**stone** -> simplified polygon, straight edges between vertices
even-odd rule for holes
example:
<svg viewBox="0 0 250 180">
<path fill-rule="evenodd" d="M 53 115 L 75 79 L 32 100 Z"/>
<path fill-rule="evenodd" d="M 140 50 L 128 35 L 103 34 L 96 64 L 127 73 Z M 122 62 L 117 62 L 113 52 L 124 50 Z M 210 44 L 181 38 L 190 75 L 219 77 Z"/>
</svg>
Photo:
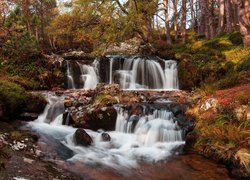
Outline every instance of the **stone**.
<svg viewBox="0 0 250 180">
<path fill-rule="evenodd" d="M 247 106 L 243 105 L 239 107 L 234 110 L 235 112 L 235 114 L 238 120 L 245 120 L 250 118 L 250 110 Z"/>
<path fill-rule="evenodd" d="M 92 139 L 83 128 L 79 128 L 79 130 L 78 128 L 74 134 L 74 138 L 75 138 L 76 145 L 86 146 L 90 146 L 91 145 L 93 141 Z"/>
<path fill-rule="evenodd" d="M 111 138 L 109 134 L 104 132 L 101 134 L 102 140 L 103 141 L 107 142 L 112 140 L 111 139 Z"/>
<path fill-rule="evenodd" d="M 211 108 L 216 109 L 218 106 L 218 100 L 214 98 L 210 98 L 208 99 L 201 105 L 200 109 L 204 111 L 206 111 Z"/>
<path fill-rule="evenodd" d="M 39 114 L 35 113 L 25 112 L 21 114 L 20 117 L 22 120 L 28 121 L 32 121 L 38 118 Z"/>
</svg>

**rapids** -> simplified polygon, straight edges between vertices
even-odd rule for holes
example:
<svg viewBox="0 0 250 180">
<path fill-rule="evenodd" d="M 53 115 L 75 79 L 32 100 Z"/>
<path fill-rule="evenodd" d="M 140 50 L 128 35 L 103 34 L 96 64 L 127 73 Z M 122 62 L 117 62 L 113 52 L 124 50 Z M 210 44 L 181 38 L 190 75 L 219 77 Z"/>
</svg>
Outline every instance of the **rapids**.
<svg viewBox="0 0 250 180">
<path fill-rule="evenodd" d="M 101 136 L 102 129 L 97 132 L 90 130 L 86 130 L 93 140 L 93 144 L 89 147 L 77 146 L 75 142 L 74 134 L 77 129 L 66 125 L 62 125 L 62 115 L 64 111 L 63 101 L 64 97 L 59 97 L 51 93 L 47 93 L 48 102 L 49 102 L 43 113 L 39 116 L 37 120 L 28 123 L 29 127 L 38 132 L 61 143 L 74 152 L 73 156 L 66 159 L 66 161 L 73 163 L 80 162 L 87 164 L 97 165 L 101 165 L 116 169 L 127 168 L 137 168 L 140 161 L 155 162 L 165 159 L 171 155 L 177 153 L 176 148 L 184 144 L 183 132 L 173 120 L 173 114 L 169 111 L 161 109 L 156 109 L 150 114 L 141 114 L 138 122 L 133 122 L 127 111 L 120 106 L 116 107 L 118 114 L 115 131 L 106 132 L 111 136 L 111 142 L 103 142 Z"/>
</svg>

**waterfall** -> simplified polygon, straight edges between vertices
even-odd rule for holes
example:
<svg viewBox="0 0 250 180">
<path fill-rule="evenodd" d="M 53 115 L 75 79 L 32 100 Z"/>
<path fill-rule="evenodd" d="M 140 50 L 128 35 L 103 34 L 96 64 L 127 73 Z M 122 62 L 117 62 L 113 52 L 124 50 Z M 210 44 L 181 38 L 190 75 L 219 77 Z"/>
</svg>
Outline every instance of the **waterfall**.
<svg viewBox="0 0 250 180">
<path fill-rule="evenodd" d="M 68 89 L 75 89 L 74 79 L 73 76 L 72 67 L 70 65 L 69 61 L 66 61 L 67 65 L 67 77 Z"/>
<path fill-rule="evenodd" d="M 127 90 L 145 90 L 150 89 L 161 90 L 174 90 L 179 88 L 178 81 L 178 77 L 177 62 L 172 60 L 164 60 L 159 58 L 157 59 L 150 59 L 139 57 L 131 57 L 129 58 L 125 58 L 122 68 L 115 71 L 110 70 L 110 77 L 117 76 L 116 83 L 120 84 L 121 88 Z M 113 65 L 113 61 L 119 61 L 119 59 L 115 60 L 112 58 L 111 62 Z"/>
<path fill-rule="evenodd" d="M 138 120 L 132 120 L 130 119 L 134 119 L 129 117 L 128 112 L 122 109 L 118 109 L 118 115 L 116 125 L 116 131 L 127 133 L 134 133 L 137 137 L 140 142 L 146 146 L 154 145 L 155 143 L 160 142 L 174 142 L 183 141 L 183 133 L 178 126 L 173 120 L 173 113 L 169 111 L 160 109 L 160 110 L 156 109 L 152 114 L 148 115 L 144 115 L 140 116 L 138 122 L 135 122 Z M 133 128 L 133 124 L 135 124 L 134 126 Z"/>
<path fill-rule="evenodd" d="M 67 61 L 67 80 L 69 89 L 94 89 L 99 82 L 99 79 L 103 79 L 104 82 L 108 82 L 109 84 L 116 83 L 120 85 L 121 89 L 128 90 L 175 90 L 179 89 L 178 75 L 178 71 L 177 62 L 173 60 L 166 60 L 156 57 L 127 56 L 108 56 L 109 60 L 108 64 L 102 64 L 102 66 L 109 66 L 106 73 L 107 77 L 99 77 L 102 75 L 102 71 L 100 75 L 100 59 L 96 58 L 92 64 L 85 64 L 85 62 L 79 60 L 77 61 Z"/>
<path fill-rule="evenodd" d="M 83 64 L 83 65 L 78 62 L 77 63 L 81 71 L 81 76 L 80 74 L 82 81 L 82 82 L 84 86 L 82 87 L 85 89 L 94 89 L 96 86 L 98 82 L 98 78 L 95 67 L 93 66 Z"/>
<path fill-rule="evenodd" d="M 165 76 L 166 82 L 165 89 L 168 89 L 170 86 L 170 89 L 179 89 L 179 84 L 177 76 L 178 77 L 177 65 L 176 61 L 170 60 L 167 61 L 165 61 L 165 68 L 164 73 L 165 71 Z"/>
<path fill-rule="evenodd" d="M 116 125 L 116 130 L 114 131 L 106 132 L 111 136 L 111 141 L 106 142 L 102 140 L 102 134 L 91 130 L 86 130 L 93 140 L 92 145 L 88 147 L 78 146 L 74 142 L 74 134 L 77 129 L 66 125 L 62 125 L 63 114 L 65 110 L 63 104 L 64 97 L 59 97 L 51 93 L 47 94 L 49 104 L 46 107 L 44 111 L 36 121 L 27 123 L 34 130 L 58 141 L 74 152 L 74 155 L 66 160 L 69 162 L 83 162 L 89 164 L 101 164 L 105 166 L 119 170 L 126 168 L 136 168 L 141 160 L 153 162 L 165 159 L 172 154 L 172 151 L 184 143 L 183 137 L 183 133 L 179 126 L 173 121 L 173 113 L 165 109 L 154 109 L 153 112 L 151 107 L 148 109 L 144 108 L 139 115 L 131 115 L 127 109 L 117 106 L 116 108 L 118 115 Z"/>
<path fill-rule="evenodd" d="M 109 84 L 112 84 L 113 82 L 113 72 L 112 74 L 113 68 L 113 60 L 115 59 L 111 58 L 110 57 L 110 62 L 109 75 Z"/>
<path fill-rule="evenodd" d="M 82 62 L 80 61 L 68 61 L 67 59 L 67 75 L 68 89 L 94 89 L 98 83 L 99 81 L 98 68 L 99 70 L 99 63 L 96 59 L 92 64 L 89 65 L 80 63 Z M 76 68 L 80 69 L 78 74 Z"/>
</svg>

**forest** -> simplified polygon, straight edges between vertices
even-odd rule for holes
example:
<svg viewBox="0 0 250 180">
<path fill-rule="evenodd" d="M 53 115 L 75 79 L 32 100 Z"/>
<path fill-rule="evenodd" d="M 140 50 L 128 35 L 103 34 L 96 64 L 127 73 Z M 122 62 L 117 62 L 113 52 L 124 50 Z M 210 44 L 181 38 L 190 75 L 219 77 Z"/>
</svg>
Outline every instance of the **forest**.
<svg viewBox="0 0 250 180">
<path fill-rule="evenodd" d="M 42 179 L 117 179 L 133 177 L 137 179 L 193 179 L 198 176 L 202 179 L 249 179 L 250 173 L 250 0 L 0 0 L 0 179 L 11 179 L 15 178 L 34 179 L 40 172 Z"/>
</svg>

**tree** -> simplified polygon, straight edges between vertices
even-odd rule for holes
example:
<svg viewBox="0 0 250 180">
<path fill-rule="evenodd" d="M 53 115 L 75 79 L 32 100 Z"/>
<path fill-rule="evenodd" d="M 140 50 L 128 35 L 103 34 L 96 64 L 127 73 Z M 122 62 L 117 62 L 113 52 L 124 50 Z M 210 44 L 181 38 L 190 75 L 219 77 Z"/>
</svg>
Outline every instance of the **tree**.
<svg viewBox="0 0 250 180">
<path fill-rule="evenodd" d="M 164 7 L 165 21 L 166 36 L 166 42 L 169 44 L 171 44 L 170 30 L 169 23 L 169 19 L 170 21 L 169 17 L 168 8 L 168 2 L 169 4 L 168 0 L 163 0 Z"/>
<path fill-rule="evenodd" d="M 181 31 L 182 43 L 185 43 L 186 41 L 186 19 L 187 11 L 186 4 L 186 0 L 182 0 L 182 10 L 181 25 Z"/>
<path fill-rule="evenodd" d="M 174 23 L 173 21 L 174 26 L 175 40 L 176 41 L 178 37 L 178 22 L 177 18 L 178 20 L 177 13 L 177 6 L 178 0 L 173 0 L 173 4 L 174 18 L 173 16 L 174 20 Z"/>
<path fill-rule="evenodd" d="M 249 46 L 250 44 L 250 4 L 248 0 L 239 0 L 239 20 L 240 32 L 243 38 L 243 42 L 245 46 Z"/>
<path fill-rule="evenodd" d="M 218 32 L 220 33 L 224 32 L 225 24 L 225 0 L 218 0 L 219 2 L 219 23 Z"/>
</svg>

